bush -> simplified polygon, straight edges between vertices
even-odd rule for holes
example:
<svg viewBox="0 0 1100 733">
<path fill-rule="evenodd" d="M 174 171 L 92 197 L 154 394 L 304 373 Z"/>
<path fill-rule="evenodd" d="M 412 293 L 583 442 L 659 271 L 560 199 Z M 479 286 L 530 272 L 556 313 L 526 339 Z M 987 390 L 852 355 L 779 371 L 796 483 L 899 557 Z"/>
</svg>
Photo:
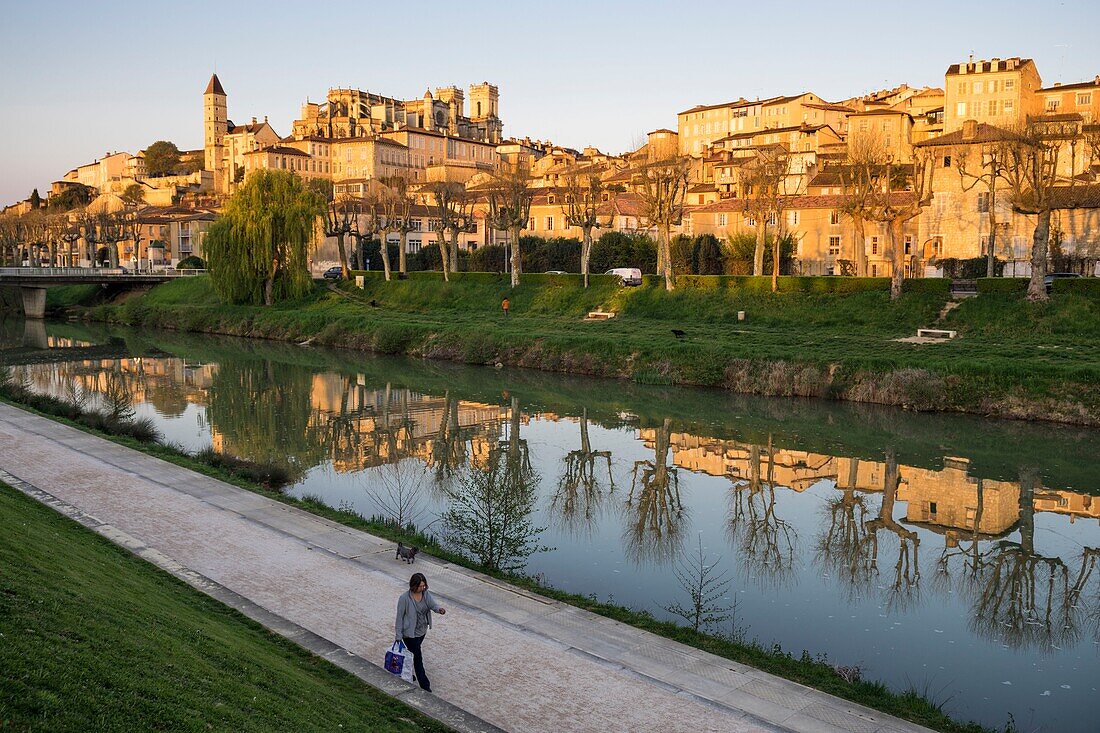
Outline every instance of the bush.
<svg viewBox="0 0 1100 733">
<path fill-rule="evenodd" d="M 908 278 L 903 280 L 902 285 L 902 293 L 926 293 L 945 296 L 949 296 L 951 288 L 951 280 L 947 278 Z"/>
<path fill-rule="evenodd" d="M 489 245 L 480 247 L 469 254 L 469 271 L 474 272 L 504 272 L 506 268 L 506 248 L 501 245 Z"/>
<path fill-rule="evenodd" d="M 276 464 L 265 464 L 240 458 L 215 451 L 213 447 L 209 447 L 195 454 L 194 458 L 210 466 L 224 470 L 242 479 L 274 489 L 280 488 L 291 483 L 291 475 L 288 469 Z"/>
<path fill-rule="evenodd" d="M 1100 297 L 1100 278 L 1090 277 L 1086 278 L 1059 278 L 1054 280 L 1052 286 L 1052 292 L 1056 294 L 1076 294 L 1094 297 Z"/>
<path fill-rule="evenodd" d="M 627 234 L 619 232 L 605 232 L 593 245 L 590 261 L 590 272 L 601 273 L 616 267 L 631 267 L 639 269 L 644 273 L 653 274 L 656 270 L 656 243 L 645 234 Z"/>
<path fill-rule="evenodd" d="M 1029 278 L 983 278 L 976 279 L 976 286 L 979 294 L 1007 293 L 1010 294 L 1022 294 L 1026 292 L 1029 282 Z"/>
<path fill-rule="evenodd" d="M 206 269 L 206 264 L 203 259 L 195 255 L 191 255 L 179 261 L 176 266 L 176 269 L 180 270 L 189 269 Z"/>
<path fill-rule="evenodd" d="M 987 259 L 983 256 L 963 259 L 955 258 L 940 259 L 937 264 L 943 269 L 945 279 L 976 279 L 986 277 L 987 269 Z M 994 259 L 994 277 L 1000 277 L 1004 271 L 1004 260 Z"/>
<path fill-rule="evenodd" d="M 537 237 L 526 236 L 521 238 L 520 243 L 522 262 L 522 271 L 534 273 L 555 270 L 570 272 L 580 272 L 581 240 L 573 238 L 559 238 L 545 239 Z"/>
</svg>

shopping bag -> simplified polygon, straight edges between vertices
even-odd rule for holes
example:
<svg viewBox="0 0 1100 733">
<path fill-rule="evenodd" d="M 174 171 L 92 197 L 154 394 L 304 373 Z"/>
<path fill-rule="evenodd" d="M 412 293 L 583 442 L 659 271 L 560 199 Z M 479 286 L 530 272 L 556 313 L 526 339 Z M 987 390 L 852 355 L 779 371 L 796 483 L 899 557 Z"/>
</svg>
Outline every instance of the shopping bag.
<svg viewBox="0 0 1100 733">
<path fill-rule="evenodd" d="M 402 641 L 395 641 L 394 643 L 386 653 L 384 666 L 386 670 L 408 682 L 414 682 L 413 663 L 413 655 L 409 653 Z"/>
</svg>

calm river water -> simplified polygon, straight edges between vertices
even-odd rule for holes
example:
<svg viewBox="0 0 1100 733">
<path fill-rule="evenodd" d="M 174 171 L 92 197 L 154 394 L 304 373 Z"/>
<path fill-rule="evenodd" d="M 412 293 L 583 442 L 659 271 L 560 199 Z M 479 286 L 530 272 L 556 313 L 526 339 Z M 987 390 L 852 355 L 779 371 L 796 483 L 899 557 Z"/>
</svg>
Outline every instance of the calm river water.
<svg viewBox="0 0 1100 733">
<path fill-rule="evenodd" d="M 1100 432 L 805 400 L 780 400 L 444 364 L 193 335 L 8 321 L 0 325 L 0 362 L 42 391 L 64 396 L 76 385 L 94 401 L 121 379 L 140 414 L 154 420 L 165 438 L 192 451 L 210 447 L 245 458 L 282 463 L 296 479 L 288 491 L 372 515 L 398 515 L 438 534 L 449 497 L 469 472 L 499 467 L 535 487 L 529 506 L 538 544 L 547 548 L 528 557 L 524 571 L 560 588 L 668 616 L 665 606 L 689 601 L 675 574 L 700 548 L 731 581 L 718 604 L 736 609 L 717 631 L 738 627 L 749 639 L 863 668 L 865 677 L 931 695 L 955 715 L 1001 728 L 1012 716 L 1019 731 L 1096 732 L 1100 652 Z"/>
</svg>

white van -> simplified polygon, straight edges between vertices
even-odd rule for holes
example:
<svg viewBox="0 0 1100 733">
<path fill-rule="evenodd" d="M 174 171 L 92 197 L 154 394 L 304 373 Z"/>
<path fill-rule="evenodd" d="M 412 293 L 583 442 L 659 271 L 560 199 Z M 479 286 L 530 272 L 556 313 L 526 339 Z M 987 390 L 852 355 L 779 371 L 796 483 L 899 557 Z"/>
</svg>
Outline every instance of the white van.
<svg viewBox="0 0 1100 733">
<path fill-rule="evenodd" d="M 642 283 L 642 274 L 639 268 L 614 268 L 604 273 L 608 275 L 615 275 L 621 278 L 622 282 L 625 286 L 640 286 Z"/>
</svg>

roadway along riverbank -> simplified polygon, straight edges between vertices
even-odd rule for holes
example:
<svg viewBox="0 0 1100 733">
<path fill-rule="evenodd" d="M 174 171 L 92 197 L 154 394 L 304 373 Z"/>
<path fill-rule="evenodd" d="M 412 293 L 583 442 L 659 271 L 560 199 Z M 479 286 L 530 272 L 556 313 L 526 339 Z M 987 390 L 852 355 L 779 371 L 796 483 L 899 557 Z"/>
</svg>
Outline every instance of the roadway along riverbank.
<svg viewBox="0 0 1100 733">
<path fill-rule="evenodd" d="M 427 642 L 429 667 L 442 712 L 430 709 L 433 700 L 412 691 L 373 666 L 391 640 L 393 607 L 412 567 L 395 561 L 391 543 L 6 405 L 0 403 L 0 479 L 67 514 L 311 650 L 400 696 L 407 704 L 454 724 L 458 708 L 474 716 L 463 724 L 474 731 L 479 719 L 509 731 L 697 730 L 702 731 L 852 731 L 912 733 L 926 729 L 548 599 L 510 587 L 475 572 L 423 557 L 416 564 L 452 612 L 439 619 Z"/>
</svg>

